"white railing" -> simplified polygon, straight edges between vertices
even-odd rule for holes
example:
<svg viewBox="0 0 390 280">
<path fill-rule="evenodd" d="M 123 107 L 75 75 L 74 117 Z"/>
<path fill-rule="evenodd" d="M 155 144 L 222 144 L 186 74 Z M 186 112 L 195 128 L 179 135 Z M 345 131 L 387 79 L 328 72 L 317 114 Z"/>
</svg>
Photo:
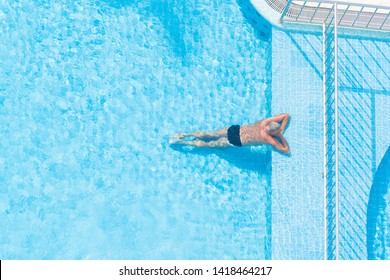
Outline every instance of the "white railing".
<svg viewBox="0 0 390 280">
<path fill-rule="evenodd" d="M 390 31 L 390 1 L 388 5 L 383 5 L 367 4 L 343 1 L 323 0 L 314 0 L 310 1 L 300 0 L 263 0 L 274 10 L 280 14 L 279 23 L 288 22 L 308 23 L 315 24 L 321 24 L 330 18 L 330 14 L 332 14 L 332 8 L 335 3 L 337 3 L 340 16 L 338 26 L 347 27 Z M 259 0 L 250 0 L 254 2 Z"/>
<path fill-rule="evenodd" d="M 285 2 L 284 9 L 281 11 L 280 22 L 292 22 L 316 24 L 328 23 L 334 12 L 333 10 L 336 4 L 337 6 L 337 12 L 339 16 L 337 24 L 342 27 L 370 29 L 385 31 L 390 31 L 390 6 L 357 3 L 325 0 L 310 1 L 300 0 L 266 0 L 267 3 L 273 2 L 275 6 L 277 2 Z"/>
</svg>

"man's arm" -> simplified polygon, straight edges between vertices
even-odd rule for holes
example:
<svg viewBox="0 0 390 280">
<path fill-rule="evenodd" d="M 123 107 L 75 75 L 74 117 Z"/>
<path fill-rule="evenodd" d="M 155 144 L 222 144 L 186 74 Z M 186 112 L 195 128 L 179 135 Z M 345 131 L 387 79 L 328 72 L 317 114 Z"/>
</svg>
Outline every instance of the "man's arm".
<svg viewBox="0 0 390 280">
<path fill-rule="evenodd" d="M 281 143 L 274 138 L 275 137 L 268 136 L 264 139 L 267 143 L 271 145 L 278 150 L 284 153 L 289 154 L 290 152 L 290 150 L 286 141 L 282 134 L 281 133 L 277 136 L 281 139 L 282 143 Z"/>
<path fill-rule="evenodd" d="M 289 117 L 289 115 L 284 113 L 285 114 L 280 114 L 263 120 L 264 124 L 264 125 L 268 125 L 271 122 L 278 122 L 283 121 L 281 126 L 283 130 L 288 121 Z M 283 125 L 284 123 L 284 127 Z"/>
<path fill-rule="evenodd" d="M 285 151 L 285 153 L 290 153 L 290 150 L 288 145 L 287 142 L 282 134 L 283 133 L 279 133 L 278 137 L 280 138 L 282 142 L 282 146 L 284 147 Z M 279 143 L 276 139 L 275 141 Z"/>
<path fill-rule="evenodd" d="M 282 114 L 285 115 L 282 122 L 281 127 L 281 132 L 283 132 L 289 120 L 290 116 L 289 114 Z"/>
</svg>

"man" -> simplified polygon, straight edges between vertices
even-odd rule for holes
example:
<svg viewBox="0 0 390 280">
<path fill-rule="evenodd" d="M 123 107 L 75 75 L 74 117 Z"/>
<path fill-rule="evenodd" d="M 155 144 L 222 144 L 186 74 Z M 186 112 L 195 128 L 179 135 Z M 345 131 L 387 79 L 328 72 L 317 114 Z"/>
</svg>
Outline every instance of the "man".
<svg viewBox="0 0 390 280">
<path fill-rule="evenodd" d="M 289 120 L 290 116 L 287 114 L 279 114 L 279 115 L 259 121 L 253 124 L 245 125 L 231 125 L 233 126 L 223 128 L 215 132 L 204 132 L 200 131 L 191 133 L 180 133 L 171 138 L 169 142 L 171 144 L 185 144 L 200 147 L 218 147 L 239 146 L 243 146 L 265 144 L 269 144 L 278 150 L 289 155 L 290 149 L 282 133 L 284 130 Z M 195 140 L 183 140 L 187 137 L 193 137 L 198 138 Z M 280 142 L 276 139 L 279 138 Z M 203 141 L 207 139 L 208 141 Z"/>
</svg>

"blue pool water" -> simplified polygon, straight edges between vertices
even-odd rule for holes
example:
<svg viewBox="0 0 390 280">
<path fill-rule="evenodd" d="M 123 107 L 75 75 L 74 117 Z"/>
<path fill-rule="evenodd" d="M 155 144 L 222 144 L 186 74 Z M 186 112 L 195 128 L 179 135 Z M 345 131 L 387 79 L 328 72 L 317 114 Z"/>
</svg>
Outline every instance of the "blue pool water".
<svg viewBox="0 0 390 280">
<path fill-rule="evenodd" d="M 270 255 L 270 168 L 270 150 L 264 147 L 220 150 L 179 150 L 168 147 L 168 140 L 174 133 L 215 129 L 235 123 L 253 122 L 270 114 L 270 27 L 260 19 L 256 21 L 248 10 L 247 1 L 219 1 L 197 0 L 183 2 L 178 0 L 124 1 L 39 1 L 0 1 L 0 225 L 0 259 L 263 259 Z"/>
<path fill-rule="evenodd" d="M 324 259 L 323 145 L 321 32 L 274 29 L 258 15 L 246 0 L 163 0 L 85 0 L 81 1 L 26 0 L 0 2 L 0 259 Z M 389 193 L 386 188 L 388 157 L 384 157 L 390 142 L 388 115 L 390 108 L 390 37 L 340 36 L 340 225 L 340 254 L 342 259 L 390 259 L 389 222 Z M 232 124 L 248 123 L 281 112 L 291 113 L 291 121 L 285 133 L 293 154 L 287 157 L 266 147 L 211 149 L 191 149 L 168 146 L 168 140 L 174 133 L 198 130 L 214 130 Z"/>
<path fill-rule="evenodd" d="M 389 189 L 390 185 L 390 147 L 389 147 L 382 159 L 375 174 L 373 184 L 370 193 L 367 210 L 367 247 L 368 259 L 390 259 L 390 245 L 389 247 L 390 233 L 389 229 L 390 227 L 390 193 Z"/>
</svg>

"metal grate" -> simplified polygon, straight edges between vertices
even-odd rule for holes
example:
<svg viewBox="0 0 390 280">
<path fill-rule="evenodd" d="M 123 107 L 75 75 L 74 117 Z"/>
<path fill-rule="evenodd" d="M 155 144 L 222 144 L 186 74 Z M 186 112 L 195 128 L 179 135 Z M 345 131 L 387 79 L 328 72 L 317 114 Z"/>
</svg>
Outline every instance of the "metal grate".
<svg viewBox="0 0 390 280">
<path fill-rule="evenodd" d="M 378 30 L 386 31 L 390 31 L 390 7 L 384 6 L 363 4 L 343 2 L 331 1 L 327 0 L 317 1 L 291 0 L 265 0 L 267 3 L 274 2 L 270 7 L 278 7 L 283 3 L 285 7 L 281 13 L 280 22 L 294 22 L 314 24 L 323 24 L 324 22 L 328 24 L 333 17 L 334 9 L 335 5 L 337 5 L 337 12 L 339 16 L 337 20 L 337 25 L 341 27 L 358 28 Z M 280 12 L 279 8 L 276 10 Z"/>
<path fill-rule="evenodd" d="M 264 0 L 270 7 L 281 14 L 280 21 L 318 24 L 325 22 L 329 23 L 333 10 L 333 5 L 337 3 L 340 16 L 338 20 L 338 25 L 344 27 L 361 28 L 379 30 L 390 31 L 390 7 L 388 6 L 341 2 L 326 0 L 318 1 L 290 0 Z"/>
</svg>

